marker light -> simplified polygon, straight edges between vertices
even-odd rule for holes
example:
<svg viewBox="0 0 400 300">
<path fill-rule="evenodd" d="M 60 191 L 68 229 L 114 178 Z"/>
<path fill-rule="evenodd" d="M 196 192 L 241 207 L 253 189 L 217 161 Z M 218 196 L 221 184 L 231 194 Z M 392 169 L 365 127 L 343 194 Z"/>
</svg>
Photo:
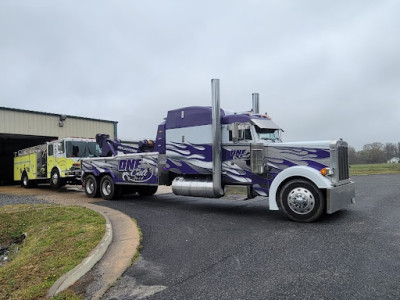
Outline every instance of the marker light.
<svg viewBox="0 0 400 300">
<path fill-rule="evenodd" d="M 328 176 L 333 174 L 333 170 L 330 168 L 324 168 L 320 170 L 320 173 L 324 176 Z"/>
</svg>

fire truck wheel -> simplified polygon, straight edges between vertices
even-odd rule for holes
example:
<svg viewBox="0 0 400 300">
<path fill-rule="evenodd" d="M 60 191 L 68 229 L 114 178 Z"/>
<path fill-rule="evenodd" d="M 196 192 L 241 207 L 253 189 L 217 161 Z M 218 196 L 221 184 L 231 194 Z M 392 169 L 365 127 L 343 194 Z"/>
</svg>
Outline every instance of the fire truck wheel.
<svg viewBox="0 0 400 300">
<path fill-rule="evenodd" d="M 31 184 L 29 180 L 26 172 L 24 172 L 21 177 L 21 187 L 28 188 L 32 187 L 31 186 Z"/>
<path fill-rule="evenodd" d="M 110 200 L 114 199 L 117 194 L 118 190 L 115 185 L 112 179 L 109 175 L 105 175 L 101 180 L 100 185 L 100 189 L 101 197 L 106 200 Z"/>
<path fill-rule="evenodd" d="M 140 196 L 149 196 L 153 195 L 157 192 L 158 186 L 140 186 L 137 191 Z"/>
<path fill-rule="evenodd" d="M 281 190 L 280 195 L 280 206 L 289 219 L 299 222 L 312 222 L 317 220 L 322 215 L 325 210 L 325 200 L 321 191 L 310 181 L 303 179 L 295 179 L 286 183 Z"/>
<path fill-rule="evenodd" d="M 50 185 L 53 189 L 57 189 L 61 187 L 63 185 L 62 180 L 60 177 L 60 175 L 58 169 L 53 169 L 51 173 L 50 181 Z"/>
<path fill-rule="evenodd" d="M 85 179 L 85 192 L 87 197 L 92 198 L 98 197 L 100 193 L 99 189 L 99 185 L 97 180 L 95 176 L 91 175 L 88 175 Z"/>
</svg>

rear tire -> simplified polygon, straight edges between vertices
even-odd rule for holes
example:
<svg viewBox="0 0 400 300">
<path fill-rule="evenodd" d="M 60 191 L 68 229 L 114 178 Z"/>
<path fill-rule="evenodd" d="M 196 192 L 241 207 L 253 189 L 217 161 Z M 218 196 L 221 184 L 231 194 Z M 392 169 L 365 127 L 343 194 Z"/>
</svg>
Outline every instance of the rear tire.
<svg viewBox="0 0 400 300">
<path fill-rule="evenodd" d="M 97 178 L 93 175 L 88 175 L 85 179 L 85 192 L 87 197 L 92 198 L 98 197 L 100 193 L 99 186 Z"/>
<path fill-rule="evenodd" d="M 106 200 L 111 200 L 115 198 L 116 195 L 117 197 L 118 191 L 118 187 L 116 187 L 111 177 L 112 176 L 106 175 L 101 179 L 100 185 L 100 189 L 101 197 Z"/>
<path fill-rule="evenodd" d="M 26 172 L 24 172 L 21 177 L 21 187 L 26 188 L 30 188 L 31 186 L 31 182 L 30 182 Z"/>
<path fill-rule="evenodd" d="M 324 213 L 326 204 L 325 199 L 321 191 L 310 181 L 303 179 L 295 179 L 286 183 L 283 187 L 280 193 L 280 207 L 289 219 L 299 222 L 312 222 L 317 220 Z"/>
</svg>

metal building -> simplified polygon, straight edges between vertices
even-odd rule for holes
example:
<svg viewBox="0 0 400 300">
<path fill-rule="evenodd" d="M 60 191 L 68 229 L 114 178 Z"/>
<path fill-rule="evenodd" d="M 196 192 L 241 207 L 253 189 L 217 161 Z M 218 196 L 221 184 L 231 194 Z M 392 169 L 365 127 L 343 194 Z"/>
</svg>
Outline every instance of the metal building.
<svg viewBox="0 0 400 300">
<path fill-rule="evenodd" d="M 87 118 L 74 116 L 40 112 L 10 108 L 0 107 L 0 185 L 13 184 L 13 162 L 14 152 L 29 147 L 41 144 L 56 139 L 68 137 L 77 137 L 94 138 L 97 133 L 103 133 L 108 134 L 112 137 L 117 137 L 117 122 L 105 120 Z"/>
</svg>

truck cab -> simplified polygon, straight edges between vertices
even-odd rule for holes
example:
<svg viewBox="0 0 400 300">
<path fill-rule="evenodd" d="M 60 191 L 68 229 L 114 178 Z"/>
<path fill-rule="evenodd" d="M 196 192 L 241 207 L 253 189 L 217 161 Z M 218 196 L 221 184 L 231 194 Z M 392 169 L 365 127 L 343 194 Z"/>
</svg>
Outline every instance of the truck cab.
<svg viewBox="0 0 400 300">
<path fill-rule="evenodd" d="M 331 214 L 355 201 L 355 187 L 349 176 L 348 151 L 348 144 L 341 140 L 314 141 L 308 142 L 283 142 L 281 136 L 283 130 L 266 115 L 253 111 L 237 113 L 219 108 L 219 101 L 213 101 L 213 107 L 185 107 L 169 111 L 164 122 L 159 125 L 156 141 L 156 149 L 159 153 L 159 182 L 171 186 L 174 193 L 178 195 L 201 197 L 220 197 L 224 195 L 226 186 L 235 185 L 247 187 L 249 197 L 259 196 L 268 197 L 270 210 L 281 210 L 292 220 L 306 222 L 316 221 L 323 213 Z"/>
</svg>

